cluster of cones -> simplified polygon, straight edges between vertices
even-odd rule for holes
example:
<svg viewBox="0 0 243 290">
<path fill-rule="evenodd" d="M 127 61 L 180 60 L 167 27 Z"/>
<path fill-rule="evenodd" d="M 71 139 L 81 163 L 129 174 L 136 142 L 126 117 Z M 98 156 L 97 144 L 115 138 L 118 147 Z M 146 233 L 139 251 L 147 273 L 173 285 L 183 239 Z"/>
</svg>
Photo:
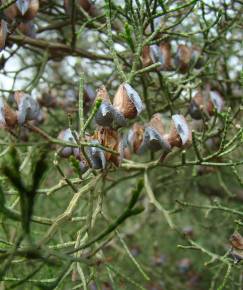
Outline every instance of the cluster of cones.
<svg viewBox="0 0 243 290">
<path fill-rule="evenodd" d="M 224 105 L 224 101 L 222 96 L 219 90 L 213 89 L 212 90 L 210 85 L 205 85 L 207 86 L 203 89 L 199 89 L 193 97 L 190 104 L 189 109 L 189 113 L 192 118 L 192 119 L 199 120 L 205 117 L 208 119 L 214 114 L 214 110 L 215 110 L 219 113 L 223 111 Z"/>
<path fill-rule="evenodd" d="M 162 63 L 156 70 L 170 71 L 174 71 L 172 70 L 178 71 L 183 74 L 188 72 L 193 65 L 196 69 L 200 69 L 203 66 L 204 62 L 201 49 L 195 45 L 189 46 L 185 44 L 180 44 L 178 45 L 176 53 L 172 54 L 172 45 L 168 42 L 162 42 L 158 45 L 156 44 L 144 47 L 143 50 L 141 59 L 144 67 L 146 67 L 155 63 Z"/>
<path fill-rule="evenodd" d="M 30 37 L 34 38 L 35 36 L 35 27 L 32 21 L 36 16 L 39 9 L 39 0 L 17 0 L 16 2 L 4 9 L 4 14 L 5 18 L 0 21 L 0 50 L 4 48 L 7 36 L 8 30 L 8 25 L 12 25 L 15 27 L 24 34 Z M 6 1 L 7 0 L 1 2 L 4 5 Z"/>
<path fill-rule="evenodd" d="M 37 122 L 41 117 L 41 111 L 38 102 L 29 95 L 19 91 L 17 91 L 14 95 L 14 100 L 17 106 L 17 110 L 13 109 L 1 98 L 0 99 L 0 128 L 11 129 L 17 126 L 17 125 L 22 126 L 28 121 L 36 120 Z"/>
<path fill-rule="evenodd" d="M 97 90 L 97 94 L 96 99 L 101 99 L 101 104 L 94 118 L 97 126 L 96 130 L 92 136 L 86 135 L 85 140 L 95 145 L 87 148 L 87 154 L 89 163 L 79 150 L 73 147 L 63 148 L 60 152 L 61 156 L 66 158 L 70 156 L 74 156 L 79 160 L 82 173 L 88 169 L 88 164 L 91 164 L 94 169 L 105 169 L 108 164 L 113 163 L 118 167 L 124 157 L 129 159 L 132 153 L 138 154 L 142 154 L 148 150 L 155 151 L 161 150 L 164 153 L 168 153 L 173 147 L 177 147 L 181 148 L 190 145 L 191 141 L 191 130 L 187 122 L 183 116 L 178 114 L 173 115 L 171 121 L 171 125 L 169 130 L 165 130 L 164 121 L 162 115 L 158 114 L 153 115 L 149 123 L 145 125 L 135 123 L 126 135 L 122 136 L 118 133 L 118 128 L 122 127 L 126 127 L 128 123 L 128 119 L 133 119 L 140 114 L 143 109 L 143 105 L 139 95 L 128 83 L 124 83 L 119 86 L 112 103 L 107 91 L 104 86 Z M 60 133 L 58 137 L 60 140 L 76 143 L 75 133 L 68 128 Z M 119 153 L 120 154 L 113 154 L 102 150 L 98 145 L 101 145 Z"/>
<path fill-rule="evenodd" d="M 32 38 L 36 38 L 36 29 L 33 20 L 36 16 L 38 12 L 41 1 L 37 0 L 17 0 L 16 2 L 7 7 L 4 11 L 4 18 L 0 20 L 0 52 L 4 48 L 8 32 L 8 27 L 9 25 L 16 28 L 22 33 L 27 36 Z M 77 4 L 85 11 L 91 15 L 95 15 L 95 5 L 90 2 L 92 1 L 86 0 L 79 0 Z M 68 0 L 64 0 L 64 8 L 67 14 L 71 15 L 72 7 L 72 1 Z M 7 3 L 7 0 L 3 0 L 1 1 L 3 5 Z"/>
</svg>

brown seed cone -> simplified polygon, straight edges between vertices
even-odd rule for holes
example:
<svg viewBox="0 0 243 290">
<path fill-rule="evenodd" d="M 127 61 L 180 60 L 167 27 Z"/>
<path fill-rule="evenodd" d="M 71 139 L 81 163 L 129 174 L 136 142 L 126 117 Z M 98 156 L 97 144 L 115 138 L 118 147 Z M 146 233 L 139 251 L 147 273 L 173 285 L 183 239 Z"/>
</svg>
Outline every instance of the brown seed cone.
<svg viewBox="0 0 243 290">
<path fill-rule="evenodd" d="M 137 110 L 135 106 L 128 96 L 127 91 L 124 85 L 125 84 L 121 84 L 118 89 L 118 90 L 115 95 L 113 102 L 113 104 L 114 108 L 115 108 L 124 115 L 125 118 L 131 119 L 137 116 Z"/>
<path fill-rule="evenodd" d="M 18 14 L 18 10 L 16 4 L 13 4 L 9 6 L 5 9 L 4 8 L 4 13 L 7 18 L 11 21 L 12 21 L 16 18 Z M 4 0 L 3 3 L 4 5 Z"/>
<path fill-rule="evenodd" d="M 23 16 L 24 19 L 27 20 L 32 20 L 37 15 L 39 8 L 39 0 L 31 0 L 30 3 L 29 7 L 25 14 Z"/>
<path fill-rule="evenodd" d="M 243 237 L 239 234 L 241 233 L 235 232 L 230 238 L 230 242 L 233 248 L 240 250 L 243 250 Z"/>
<path fill-rule="evenodd" d="M 101 87 L 96 90 L 96 99 L 95 97 L 96 101 L 98 99 L 100 99 L 104 101 L 109 101 L 107 102 L 111 103 L 111 101 L 106 88 L 103 84 Z"/>
<path fill-rule="evenodd" d="M 119 135 L 117 131 L 113 129 L 105 127 L 101 127 L 98 131 L 96 131 L 93 137 L 94 139 L 98 140 L 100 144 L 115 151 L 119 152 L 119 146 L 120 140 Z M 109 152 L 105 152 L 105 156 L 107 161 L 111 161 L 113 163 L 117 166 L 119 166 L 119 161 L 120 157 L 119 155 L 115 155 Z"/>
<path fill-rule="evenodd" d="M 178 64 L 177 62 L 178 68 L 177 66 L 178 70 L 182 73 L 186 73 L 189 70 L 190 66 L 190 64 L 192 56 L 192 52 L 191 48 L 190 48 L 186 45 L 179 45 L 178 48 L 177 52 Z"/>
<path fill-rule="evenodd" d="M 171 44 L 168 42 L 162 42 L 164 43 L 160 43 L 159 47 L 164 59 L 164 64 L 162 65 L 162 69 L 167 70 L 172 70 L 172 59 Z"/>
<path fill-rule="evenodd" d="M 170 132 L 166 137 L 169 143 L 172 147 L 176 147 L 180 148 L 189 146 L 191 144 L 192 140 L 192 135 L 190 127 L 189 129 L 189 135 L 187 140 L 185 144 L 183 144 L 181 137 L 178 131 L 177 130 L 176 126 L 173 120 L 171 123 L 171 127 Z M 186 120 L 183 116 L 180 116 L 184 121 L 187 125 L 187 127 L 189 127 Z"/>
<path fill-rule="evenodd" d="M 149 127 L 150 126 L 156 130 L 157 132 L 161 134 L 161 137 L 164 133 L 164 128 L 162 122 L 161 115 L 158 113 L 157 113 L 153 115 L 149 123 Z"/>
<path fill-rule="evenodd" d="M 164 135 L 166 136 L 168 141 L 172 148 L 173 147 L 178 147 L 178 148 L 182 147 L 182 141 L 178 133 L 174 124 L 172 123 L 170 133 L 168 135 Z"/>
<path fill-rule="evenodd" d="M 25 20 L 31 20 L 36 16 L 39 9 L 39 0 L 31 0 L 30 3 L 29 7 L 25 14 L 23 16 L 15 4 L 10 5 L 9 7 L 4 10 L 4 14 L 9 18 L 9 20 L 13 21 L 16 17 L 19 17 Z"/>
<path fill-rule="evenodd" d="M 208 100 L 207 107 L 207 112 L 211 117 L 214 113 L 214 106 L 212 101 L 210 100 Z"/>
<path fill-rule="evenodd" d="M 32 22 L 23 22 L 19 24 L 18 27 L 19 31 L 25 35 L 32 38 L 35 38 L 35 31 L 34 26 Z"/>
<path fill-rule="evenodd" d="M 4 115 L 7 128 L 8 127 L 14 127 L 17 123 L 17 116 L 16 112 L 11 109 L 8 105 L 8 104 L 5 103 L 4 106 Z"/>
<path fill-rule="evenodd" d="M 143 64 L 144 67 L 146 67 L 152 64 L 153 63 L 152 59 L 150 55 L 150 47 L 148 46 L 144 46 L 142 51 L 142 55 L 141 60 Z"/>
<path fill-rule="evenodd" d="M 201 90 L 197 90 L 199 91 L 194 95 L 193 99 L 196 104 L 201 108 L 203 108 L 201 109 L 205 108 L 205 99 L 203 95 Z"/>
<path fill-rule="evenodd" d="M 133 142 L 129 145 L 131 145 L 132 149 L 133 152 L 137 153 L 142 143 L 144 134 L 144 130 L 145 130 L 144 126 L 138 123 L 134 123 L 132 129 L 132 138 L 131 142 Z"/>
</svg>

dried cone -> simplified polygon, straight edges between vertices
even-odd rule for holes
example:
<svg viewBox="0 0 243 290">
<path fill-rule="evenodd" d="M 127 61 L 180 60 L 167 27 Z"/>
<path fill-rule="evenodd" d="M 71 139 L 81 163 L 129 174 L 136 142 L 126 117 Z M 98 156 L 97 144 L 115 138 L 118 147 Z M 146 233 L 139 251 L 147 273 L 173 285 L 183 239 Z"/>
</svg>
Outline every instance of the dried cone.
<svg viewBox="0 0 243 290">
<path fill-rule="evenodd" d="M 6 102 L 5 104 L 1 98 L 0 100 L 0 128 L 11 128 L 15 126 L 16 126 L 17 122 L 17 116 L 16 112 L 11 109 Z"/>
<path fill-rule="evenodd" d="M 222 112 L 222 111 L 224 107 L 224 101 L 222 97 L 219 92 L 215 90 L 211 90 L 209 93 L 210 101 L 209 99 L 208 112 L 211 116 L 213 114 L 213 110 L 214 108 L 218 113 Z M 213 106 L 213 109 L 212 108 Z"/>
<path fill-rule="evenodd" d="M 119 166 L 123 153 L 122 155 L 121 141 L 119 137 L 119 135 L 117 131 L 113 129 L 109 128 L 104 128 L 102 127 L 95 133 L 94 138 L 98 140 L 100 144 L 104 146 L 105 147 L 110 148 L 110 149 L 120 153 L 120 155 L 115 155 L 109 152 L 105 152 L 105 157 L 107 161 L 111 161 L 113 163 L 117 166 Z"/>
<path fill-rule="evenodd" d="M 73 135 L 70 128 L 63 130 L 59 133 L 58 138 L 59 139 L 63 141 L 72 143 L 76 143 Z M 74 153 L 74 150 L 72 149 L 76 149 L 73 147 L 64 147 L 59 151 L 59 155 L 62 157 L 66 158 L 70 156 Z"/>
<path fill-rule="evenodd" d="M 36 16 L 39 9 L 39 0 L 17 0 L 16 3 L 13 4 L 8 7 L 4 12 L 7 17 L 11 20 L 13 21 L 16 17 L 22 18 L 23 20 L 27 21 L 31 20 Z"/>
<path fill-rule="evenodd" d="M 207 104 L 206 106 L 205 98 L 201 90 L 199 90 L 193 97 L 190 104 L 189 109 L 189 113 L 190 115 L 193 119 L 198 120 L 202 119 L 202 112 L 206 113 L 207 109 Z"/>
<path fill-rule="evenodd" d="M 132 152 L 137 153 L 142 143 L 144 134 L 144 130 L 145 130 L 144 126 L 138 123 L 134 123 L 132 128 L 129 130 L 128 137 L 128 143 L 132 151 Z"/>
<path fill-rule="evenodd" d="M 37 14 L 39 9 L 39 0 L 30 0 L 30 3 L 28 9 L 24 15 L 23 16 L 24 19 L 29 21 L 30 20 L 31 20 L 36 17 Z"/>
<path fill-rule="evenodd" d="M 168 42 L 164 42 L 159 45 L 161 53 L 163 58 L 163 62 L 161 68 L 163 70 L 171 70 L 172 68 L 172 59 L 171 44 Z"/>
<path fill-rule="evenodd" d="M 236 262 L 238 262 L 242 260 L 243 258 L 243 237 L 239 234 L 241 233 L 236 232 L 231 236 L 230 241 L 230 242 L 232 246 L 231 254 L 235 261 Z"/>
<path fill-rule="evenodd" d="M 5 44 L 7 36 L 7 22 L 3 20 L 0 20 L 0 52 L 5 46 Z"/>
<path fill-rule="evenodd" d="M 230 238 L 230 242 L 233 248 L 240 250 L 243 250 L 243 237 L 239 234 L 241 233 L 235 232 Z"/>
<path fill-rule="evenodd" d="M 180 115 L 177 114 L 172 116 L 172 124 L 170 132 L 168 136 L 167 137 L 168 141 L 172 147 L 176 147 L 180 148 L 185 147 L 191 144 L 192 136 L 191 130 L 185 118 L 181 115 Z"/>
<path fill-rule="evenodd" d="M 143 153 L 148 149 L 155 152 L 155 151 L 162 150 L 167 153 L 171 148 L 171 147 L 165 135 L 164 134 L 164 130 L 162 122 L 161 115 L 158 113 L 153 115 L 150 121 L 145 128 L 145 129 L 143 137 L 143 141 L 140 147 L 138 152 L 139 154 Z"/>
<path fill-rule="evenodd" d="M 34 24 L 30 21 L 28 22 L 23 22 L 19 24 L 18 29 L 25 35 L 29 37 L 34 38 L 36 37 L 36 32 Z"/>
<path fill-rule="evenodd" d="M 88 156 L 93 168 L 96 169 L 105 169 L 106 165 L 106 161 L 105 154 L 103 150 L 99 148 L 94 146 L 89 146 L 87 150 Z M 100 145 L 100 142 L 97 140 L 92 140 L 89 142 L 95 145 Z"/>
<path fill-rule="evenodd" d="M 178 48 L 176 55 L 175 61 L 175 65 L 179 72 L 184 73 L 188 72 L 188 71 L 190 67 L 192 56 L 192 49 L 186 45 L 179 45 Z"/>
<path fill-rule="evenodd" d="M 153 115 L 149 123 L 149 127 L 150 126 L 156 130 L 161 136 L 164 134 L 164 128 L 162 123 L 161 116 L 159 113 L 157 113 Z"/>
<path fill-rule="evenodd" d="M 102 86 L 97 90 L 97 94 L 95 100 L 95 101 L 101 98 L 102 102 L 97 113 L 96 112 L 95 120 L 98 125 L 106 127 L 107 125 L 108 127 L 112 125 L 114 118 L 114 110 L 111 104 L 111 102 L 107 91 L 105 87 L 106 86 Z"/>
<path fill-rule="evenodd" d="M 17 91 L 16 90 L 14 97 L 15 100 L 18 106 L 18 110 L 17 115 L 19 125 L 23 125 L 26 121 L 37 120 L 40 113 L 40 110 L 39 103 L 29 95 L 24 93 L 25 92 Z"/>
<path fill-rule="evenodd" d="M 113 103 L 114 108 L 123 114 L 125 118 L 131 119 L 137 116 L 143 109 L 143 105 L 141 100 L 138 94 L 129 84 L 125 83 L 124 83 L 119 86 L 119 87 L 117 92 L 114 98 Z"/>
<path fill-rule="evenodd" d="M 153 61 L 150 55 L 150 47 L 148 46 L 144 46 L 142 51 L 142 55 L 141 60 L 143 64 L 144 67 L 146 67 L 152 64 L 153 62 Z"/>
<path fill-rule="evenodd" d="M 13 4 L 9 6 L 5 9 L 4 8 L 4 13 L 5 15 L 8 19 L 9 20 L 13 21 L 17 16 L 19 13 L 18 9 L 16 5 L 17 4 Z M 3 4 L 8 1 L 6 0 L 1 2 L 3 2 Z"/>
</svg>

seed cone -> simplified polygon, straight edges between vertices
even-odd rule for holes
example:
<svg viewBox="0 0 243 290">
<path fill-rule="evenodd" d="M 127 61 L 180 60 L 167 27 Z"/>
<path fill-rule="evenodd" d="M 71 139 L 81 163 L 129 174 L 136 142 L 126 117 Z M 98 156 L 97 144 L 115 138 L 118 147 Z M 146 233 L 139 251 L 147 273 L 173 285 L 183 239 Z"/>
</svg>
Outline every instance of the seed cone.
<svg viewBox="0 0 243 290">
<path fill-rule="evenodd" d="M 58 138 L 59 139 L 63 141 L 69 142 L 72 143 L 76 143 L 73 135 L 70 128 L 63 130 L 59 133 Z M 74 153 L 73 149 L 76 149 L 73 147 L 65 147 L 59 151 L 59 155 L 62 157 L 66 158 L 70 156 Z"/>
<path fill-rule="evenodd" d="M 17 16 L 19 12 L 17 8 L 16 4 L 13 4 L 9 6 L 5 9 L 4 8 L 4 12 L 5 16 L 9 19 L 7 20 L 13 21 Z M 6 3 L 6 0 L 1 2 L 3 2 L 3 5 L 5 1 Z"/>
<path fill-rule="evenodd" d="M 17 116 L 16 112 L 11 109 L 6 103 L 4 106 L 4 113 L 6 124 L 9 127 L 14 127 L 17 123 Z"/>
<path fill-rule="evenodd" d="M 171 44 L 168 42 L 163 42 L 162 44 L 161 42 L 159 46 L 162 57 L 163 63 L 162 61 L 161 69 L 164 70 L 168 70 L 168 71 L 172 70 L 172 59 Z"/>
<path fill-rule="evenodd" d="M 232 247 L 237 248 L 235 249 L 243 250 L 243 237 L 239 234 L 241 233 L 235 232 L 230 238 L 230 240 Z"/>
<path fill-rule="evenodd" d="M 187 122 L 183 116 L 177 114 L 172 116 L 172 123 L 170 132 L 168 136 L 167 137 L 168 141 L 171 146 L 172 147 L 176 147 L 181 148 L 190 145 L 192 139 L 191 130 L 188 125 Z"/>
<path fill-rule="evenodd" d="M 38 102 L 29 95 L 24 93 L 25 92 L 16 91 L 14 97 L 16 102 L 18 106 L 18 110 L 17 114 L 18 120 L 19 125 L 23 125 L 26 121 L 34 120 L 38 120 L 38 117 L 40 113 L 40 108 Z"/>
<path fill-rule="evenodd" d="M 144 132 L 143 141 L 139 149 L 139 154 L 143 153 L 148 149 L 152 151 L 164 150 L 165 152 L 169 151 L 171 147 L 168 141 L 165 137 L 164 134 L 164 130 L 161 115 L 157 113 L 153 115 L 150 121 L 146 127 Z"/>
<path fill-rule="evenodd" d="M 128 84 L 124 83 L 120 85 L 116 94 L 113 101 L 113 105 L 115 109 L 123 114 L 125 118 L 131 119 L 135 117 L 139 114 L 140 114 L 143 109 L 143 105 L 141 100 L 137 92 Z"/>
<path fill-rule="evenodd" d="M 179 72 L 184 73 L 188 72 L 188 71 L 190 67 L 192 56 L 192 52 L 191 48 L 190 48 L 186 45 L 179 45 L 177 51 L 175 61 L 175 65 Z"/>
<path fill-rule="evenodd" d="M 36 30 L 34 25 L 33 22 L 29 21 L 28 22 L 24 22 L 19 24 L 18 29 L 25 35 L 29 37 L 34 38 L 36 37 Z"/>
<path fill-rule="evenodd" d="M 153 62 L 153 61 L 150 55 L 150 47 L 148 46 L 144 46 L 142 51 L 142 55 L 141 59 L 144 67 L 146 67 L 152 64 Z"/>
<path fill-rule="evenodd" d="M 105 169 L 106 165 L 106 161 L 105 154 L 103 150 L 97 147 L 94 147 L 90 146 L 92 147 L 88 147 L 87 153 L 93 168 L 96 169 Z M 92 140 L 91 143 L 95 145 L 99 145 L 100 144 L 98 140 Z"/>
<path fill-rule="evenodd" d="M 137 153 L 139 153 L 138 152 L 143 140 L 144 130 L 145 130 L 144 126 L 138 123 L 134 123 L 131 129 L 129 130 L 127 138 L 127 142 L 132 151 L 132 152 Z"/>
<path fill-rule="evenodd" d="M 8 104 L 3 102 L 2 97 L 0 100 L 0 127 L 3 128 L 11 128 L 15 126 L 16 126 L 17 122 L 17 116 L 16 112 L 11 109 Z"/>
<path fill-rule="evenodd" d="M 39 9 L 39 0 L 17 0 L 16 3 L 13 4 L 8 7 L 4 10 L 5 15 L 7 16 L 9 20 L 13 21 L 16 17 L 18 17 L 23 20 L 26 21 L 32 20 L 37 14 Z"/>
<path fill-rule="evenodd" d="M 29 21 L 30 20 L 34 19 L 36 16 L 38 12 L 39 8 L 39 0 L 30 0 L 29 6 L 26 12 L 23 16 L 24 19 Z"/>
<path fill-rule="evenodd" d="M 111 126 L 113 122 L 113 108 L 111 104 L 110 98 L 106 89 L 105 86 L 101 86 L 97 91 L 97 94 L 95 100 L 101 99 L 102 101 L 102 102 L 98 111 L 96 114 L 95 119 L 96 123 L 101 126 Z"/>
<path fill-rule="evenodd" d="M 202 114 L 203 110 L 206 114 L 206 106 L 205 99 L 201 90 L 199 90 L 193 97 L 189 106 L 189 113 L 192 118 L 196 120 L 198 120 L 202 119 Z"/>
<path fill-rule="evenodd" d="M 211 107 L 214 106 L 213 107 L 218 113 L 223 111 L 224 105 L 224 101 L 222 97 L 219 92 L 215 90 L 211 90 L 209 93 L 209 97 L 210 97 L 209 103 L 211 102 L 212 104 L 210 108 L 209 106 L 208 111 L 208 112 L 210 115 L 214 113 L 211 111 L 213 111 Z"/>
<path fill-rule="evenodd" d="M 113 163 L 117 166 L 119 166 L 123 156 L 123 149 L 122 142 L 118 133 L 117 130 L 116 130 L 109 128 L 101 128 L 95 133 L 94 138 L 98 140 L 100 144 L 115 151 L 120 153 L 120 155 L 115 155 L 109 152 L 105 152 L 105 157 L 107 161 L 109 161 Z"/>
<path fill-rule="evenodd" d="M 243 259 L 243 237 L 239 234 L 241 233 L 236 232 L 230 237 L 230 241 L 232 248 L 230 253 L 231 255 L 234 259 L 236 263 L 237 263 Z"/>
<path fill-rule="evenodd" d="M 157 113 L 153 115 L 149 123 L 149 126 L 156 130 L 161 136 L 164 134 L 164 127 L 162 121 L 161 114 Z"/>
</svg>

